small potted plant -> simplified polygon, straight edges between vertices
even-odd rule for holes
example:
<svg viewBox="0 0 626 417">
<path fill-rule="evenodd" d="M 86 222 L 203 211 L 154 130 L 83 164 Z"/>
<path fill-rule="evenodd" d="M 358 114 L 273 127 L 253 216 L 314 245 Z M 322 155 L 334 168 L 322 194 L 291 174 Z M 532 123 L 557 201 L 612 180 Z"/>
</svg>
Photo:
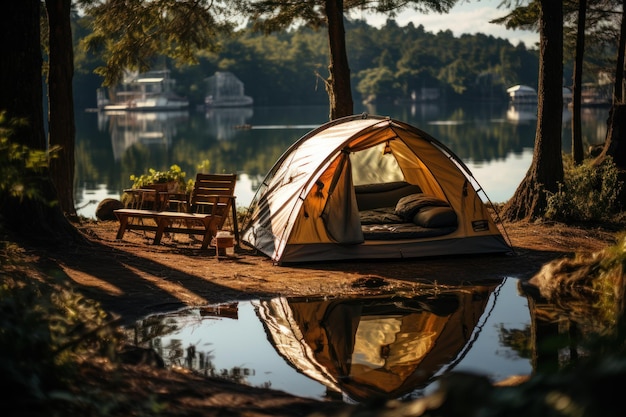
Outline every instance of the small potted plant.
<svg viewBox="0 0 626 417">
<path fill-rule="evenodd" d="M 158 171 L 152 168 L 149 169 L 148 172 L 139 176 L 132 174 L 129 179 L 133 182 L 131 189 L 154 189 L 159 191 L 176 192 L 180 190 L 185 190 L 187 186 L 185 177 L 187 176 L 178 165 L 174 164 L 166 171 Z"/>
<path fill-rule="evenodd" d="M 131 207 L 135 206 L 144 207 L 145 202 L 149 204 L 149 207 L 162 208 L 164 201 L 168 201 L 168 197 L 164 200 L 160 196 L 164 193 L 169 193 L 173 194 L 178 193 L 185 194 L 189 185 L 186 181 L 186 173 L 177 165 L 173 165 L 166 171 L 159 171 L 151 168 L 144 174 L 138 176 L 133 174 L 129 177 L 132 182 L 131 190 L 127 190 L 122 198 L 125 207 Z M 154 190 L 154 193 L 143 193 L 138 190 Z"/>
</svg>

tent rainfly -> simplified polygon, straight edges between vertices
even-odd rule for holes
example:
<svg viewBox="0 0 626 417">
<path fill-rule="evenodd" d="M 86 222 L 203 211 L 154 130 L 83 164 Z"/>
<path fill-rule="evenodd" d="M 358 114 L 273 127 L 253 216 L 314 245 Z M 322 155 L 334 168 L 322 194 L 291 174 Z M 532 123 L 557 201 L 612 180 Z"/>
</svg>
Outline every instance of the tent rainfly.
<svg viewBox="0 0 626 417">
<path fill-rule="evenodd" d="M 401 258 L 461 254 L 497 253 L 510 252 L 511 246 L 496 225 L 485 204 L 489 200 L 465 164 L 443 144 L 420 129 L 390 118 L 364 114 L 341 118 L 327 123 L 303 136 L 282 155 L 264 179 L 250 205 L 243 227 L 242 240 L 279 263 L 305 262 L 348 259 Z"/>
</svg>

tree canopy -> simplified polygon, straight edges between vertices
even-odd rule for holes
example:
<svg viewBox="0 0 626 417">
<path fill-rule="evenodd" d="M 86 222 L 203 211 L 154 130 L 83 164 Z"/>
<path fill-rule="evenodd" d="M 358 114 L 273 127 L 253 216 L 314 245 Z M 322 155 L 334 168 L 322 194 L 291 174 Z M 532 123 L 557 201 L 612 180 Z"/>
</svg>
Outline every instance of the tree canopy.
<svg viewBox="0 0 626 417">
<path fill-rule="evenodd" d="M 492 98 L 506 99 L 506 88 L 518 83 L 536 86 L 538 66 L 537 51 L 523 44 L 513 45 L 508 40 L 482 34 L 455 36 L 450 31 L 428 32 L 421 26 L 408 25 L 401 27 L 392 19 L 379 28 L 370 25 L 364 20 L 352 20 L 348 18 L 345 22 L 347 48 L 352 92 L 355 101 L 372 98 L 376 101 L 409 100 L 415 91 L 419 94 L 422 89 L 438 89 L 441 97 Z M 269 35 L 245 29 L 237 31 L 231 36 L 222 36 L 216 41 L 222 47 L 216 52 L 206 51 L 199 54 L 196 64 L 177 66 L 170 60 L 165 61 L 172 69 L 172 76 L 177 79 L 178 93 L 187 96 L 193 104 L 202 104 L 206 90 L 204 79 L 217 71 L 231 71 L 244 83 L 246 94 L 251 95 L 257 105 L 328 104 L 323 82 L 319 75 L 327 65 L 326 34 L 307 27 L 299 27 Z M 95 107 L 95 91 L 101 82 L 90 74 L 101 63 L 94 54 L 86 54 L 79 47 L 76 64 L 80 71 L 75 75 L 76 95 L 77 106 Z M 384 67 L 393 79 L 378 86 L 373 75 Z M 88 23 L 88 17 L 76 20 L 82 34 Z M 465 72 L 459 80 L 453 77 L 463 65 Z M 151 61 L 158 66 L 163 64 L 157 61 Z"/>
<path fill-rule="evenodd" d="M 234 24 L 229 20 L 233 13 L 226 3 L 212 0 L 181 0 L 175 1 L 163 0 L 113 1 L 79 0 L 86 14 L 90 16 L 93 31 L 82 40 L 88 49 L 99 50 L 106 64 L 96 68 L 96 72 L 104 77 L 104 85 L 114 84 L 120 80 L 124 70 L 138 70 L 143 72 L 151 67 L 155 56 L 167 56 L 184 63 L 196 63 L 198 51 L 216 51 L 219 45 L 215 41 L 219 35 L 230 33 Z"/>
<path fill-rule="evenodd" d="M 285 0 L 281 1 L 261 0 L 252 2 L 241 0 L 236 0 L 237 7 L 245 16 L 250 18 L 254 29 L 261 30 L 266 34 L 285 29 L 300 24 L 306 25 L 316 29 L 322 26 L 326 26 L 328 35 L 328 77 L 324 80 L 330 103 L 330 120 L 353 114 L 353 103 L 350 73 L 344 23 L 344 13 L 357 9 L 361 11 L 371 11 L 393 15 L 397 12 L 409 8 L 422 12 L 433 11 L 440 13 L 447 12 L 458 0 L 384 0 L 379 1 L 359 0 L 313 0 L 299 1 Z"/>
</svg>

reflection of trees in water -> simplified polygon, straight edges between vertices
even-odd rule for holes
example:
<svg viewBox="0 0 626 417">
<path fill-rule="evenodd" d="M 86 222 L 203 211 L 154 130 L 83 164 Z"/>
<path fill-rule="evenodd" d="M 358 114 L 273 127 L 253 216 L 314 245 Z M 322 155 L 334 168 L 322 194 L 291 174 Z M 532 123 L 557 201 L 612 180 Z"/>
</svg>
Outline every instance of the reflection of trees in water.
<svg viewBox="0 0 626 417">
<path fill-rule="evenodd" d="M 509 329 L 500 324 L 499 329 L 499 341 L 502 346 L 509 347 L 515 354 L 510 353 L 511 356 L 528 359 L 532 358 L 532 346 L 530 338 L 531 336 L 531 331 L 530 326 L 526 326 L 522 329 Z"/>
<path fill-rule="evenodd" d="M 91 189 L 95 189 L 100 184 L 108 184 L 112 189 L 116 189 L 119 182 L 119 177 L 116 173 L 116 166 L 113 162 L 114 158 L 108 132 L 95 129 L 90 129 L 89 123 L 92 119 L 78 117 L 76 125 L 76 144 L 75 148 L 76 168 L 75 176 L 79 185 Z"/>
<path fill-rule="evenodd" d="M 242 384 L 248 384 L 247 377 L 255 375 L 255 370 L 250 368 L 236 366 L 229 369 L 225 368 L 217 369 L 213 361 L 215 357 L 212 351 L 208 351 L 198 350 L 196 345 L 191 344 L 184 348 L 182 340 L 178 339 L 171 339 L 169 344 L 163 348 L 164 358 L 166 366 L 176 366 L 183 367 L 203 375 L 223 379 Z"/>
<path fill-rule="evenodd" d="M 125 333 L 127 338 L 136 346 L 156 348 L 153 341 L 162 336 L 178 330 L 179 327 L 174 319 L 157 315 L 153 315 L 137 322 L 132 326 L 126 327 Z M 160 354 L 163 352 L 157 352 Z"/>
<path fill-rule="evenodd" d="M 303 108 L 295 106 L 283 108 L 255 108 L 250 117 L 227 113 L 207 119 L 205 113 L 190 112 L 187 118 L 179 120 L 141 120 L 139 124 L 149 125 L 153 136 L 157 125 L 175 123 L 166 129 L 167 141 L 133 141 L 129 146 L 118 146 L 126 140 L 113 138 L 128 136 L 125 131 L 130 129 L 130 119 L 117 124 L 115 136 L 107 130 L 99 131 L 92 116 L 77 117 L 77 179 L 79 183 L 89 180 L 107 184 L 111 190 L 127 188 L 130 175 L 145 172 L 148 168 L 165 169 L 176 163 L 192 178 L 196 173 L 198 164 L 205 160 L 209 161 L 212 172 L 244 172 L 253 177 L 264 176 L 282 153 L 310 129 L 235 129 L 235 125 L 291 125 L 295 124 L 320 125 L 327 121 L 327 110 L 325 106 Z M 526 149 L 532 149 L 534 142 L 535 123 L 515 124 L 506 121 L 507 103 L 471 103 L 460 106 L 456 102 L 411 106 L 380 107 L 374 109 L 380 114 L 386 114 L 411 124 L 427 132 L 444 143 L 466 162 L 502 160 L 511 154 L 519 155 Z M 606 109 L 590 109 L 591 119 L 583 122 L 583 135 L 591 143 L 605 130 Z M 569 146 L 569 135 L 566 124 L 563 136 L 564 152 Z"/>
<path fill-rule="evenodd" d="M 302 130 L 292 129 L 280 129 L 268 131 L 262 130 L 240 130 L 231 128 L 232 133 L 237 135 L 236 140 L 219 140 L 211 134 L 198 135 L 198 115 L 189 124 L 178 128 L 178 134 L 173 145 L 169 149 L 152 147 L 148 148 L 137 146 L 128 149 L 122 158 L 123 170 L 132 167 L 133 171 L 126 171 L 120 176 L 127 179 L 130 174 L 141 172 L 149 167 L 157 169 L 162 166 L 167 167 L 173 163 L 177 164 L 192 178 L 195 174 L 199 163 L 205 160 L 210 161 L 210 171 L 215 172 L 245 172 L 251 176 L 264 175 L 283 152 L 304 133 L 306 129 Z"/>
<path fill-rule="evenodd" d="M 441 140 L 464 161 L 483 161 L 487 162 L 505 159 L 507 155 L 512 154 L 522 155 L 523 150 L 534 146 L 534 126 L 512 124 L 504 122 L 465 122 L 458 124 L 450 124 L 429 126 L 430 133 Z"/>
<path fill-rule="evenodd" d="M 248 384 L 247 377 L 255 375 L 255 370 L 250 368 L 236 366 L 229 369 L 217 369 L 214 363 L 215 356 L 211 350 L 200 350 L 194 343 L 184 347 L 182 339 L 171 338 L 167 344 L 163 344 L 164 339 L 169 335 L 189 325 L 199 325 L 202 321 L 203 312 L 198 316 L 194 314 L 195 309 L 191 309 L 167 314 L 150 316 L 142 320 L 137 321 L 134 325 L 126 327 L 125 332 L 128 342 L 134 346 L 152 349 L 163 359 L 166 366 L 171 367 L 183 367 L 203 375 L 223 379 L 242 384 Z M 226 310 L 226 318 L 232 312 L 232 308 Z M 266 387 L 272 385 L 268 382 L 262 385 Z M 223 315 L 218 313 L 213 315 Z"/>
<path fill-rule="evenodd" d="M 102 178 L 107 178 L 107 172 L 100 172 L 97 166 L 98 156 L 98 152 L 91 149 L 86 142 L 77 141 L 75 148 L 76 170 L 76 178 L 81 178 L 81 184 L 90 184 L 93 189 L 99 184 Z"/>
<path fill-rule="evenodd" d="M 541 271 L 521 286 L 527 297 L 531 316 L 531 337 L 533 353 L 533 366 L 536 371 L 552 372 L 577 362 L 584 357 L 600 357 L 612 355 L 624 356 L 625 314 L 625 293 L 626 237 L 622 236 L 615 245 L 593 254 L 579 254 L 569 259 L 559 259 L 544 265 Z"/>
<path fill-rule="evenodd" d="M 253 110 L 250 106 L 243 108 L 214 108 L 206 111 L 205 116 L 208 122 L 207 127 L 207 133 L 219 140 L 231 140 L 236 136 L 238 128 L 247 125 L 248 121 L 253 115 Z"/>
<path fill-rule="evenodd" d="M 165 111 L 163 112 L 122 112 L 119 114 L 110 114 L 104 113 L 105 120 L 108 122 L 108 128 L 111 138 L 111 143 L 115 160 L 119 160 L 128 148 L 138 143 L 141 143 L 148 146 L 163 146 L 167 149 L 172 144 L 173 138 L 176 134 L 178 125 L 185 121 L 189 116 L 188 111 Z"/>
</svg>

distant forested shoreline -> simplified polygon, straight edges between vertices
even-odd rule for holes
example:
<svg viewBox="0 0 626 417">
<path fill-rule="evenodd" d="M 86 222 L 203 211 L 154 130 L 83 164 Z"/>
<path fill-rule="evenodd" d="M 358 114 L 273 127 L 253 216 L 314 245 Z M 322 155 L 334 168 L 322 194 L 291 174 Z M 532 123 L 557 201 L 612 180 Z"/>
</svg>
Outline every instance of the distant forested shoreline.
<svg viewBox="0 0 626 417">
<path fill-rule="evenodd" d="M 538 50 L 521 43 L 514 45 L 505 39 L 481 34 L 454 36 L 451 31 L 427 32 L 422 25 L 416 27 L 411 23 L 401 28 L 393 19 L 379 29 L 362 20 L 346 20 L 346 40 L 355 101 L 400 102 L 452 99 L 489 100 L 506 100 L 506 88 L 517 83 L 536 86 L 538 70 Z M 198 64 L 181 67 L 175 66 L 169 59 L 160 58 L 152 64 L 154 69 L 168 67 L 177 81 L 177 93 L 188 98 L 193 106 L 202 105 L 206 91 L 206 78 L 218 71 L 231 71 L 244 83 L 246 95 L 252 96 L 256 105 L 291 105 L 322 104 L 329 102 L 323 80 L 328 76 L 327 35 L 323 30 L 316 31 L 305 27 L 271 35 L 265 35 L 244 29 L 220 41 L 221 49 L 220 53 L 205 53 L 200 55 Z M 74 95 L 77 110 L 96 107 L 96 89 L 102 85 L 102 78 L 94 73 L 94 69 L 104 64 L 102 58 L 81 50 L 78 45 L 89 32 L 86 17 L 75 16 L 73 24 L 75 47 Z M 566 66 L 566 80 L 571 77 Z"/>
</svg>

